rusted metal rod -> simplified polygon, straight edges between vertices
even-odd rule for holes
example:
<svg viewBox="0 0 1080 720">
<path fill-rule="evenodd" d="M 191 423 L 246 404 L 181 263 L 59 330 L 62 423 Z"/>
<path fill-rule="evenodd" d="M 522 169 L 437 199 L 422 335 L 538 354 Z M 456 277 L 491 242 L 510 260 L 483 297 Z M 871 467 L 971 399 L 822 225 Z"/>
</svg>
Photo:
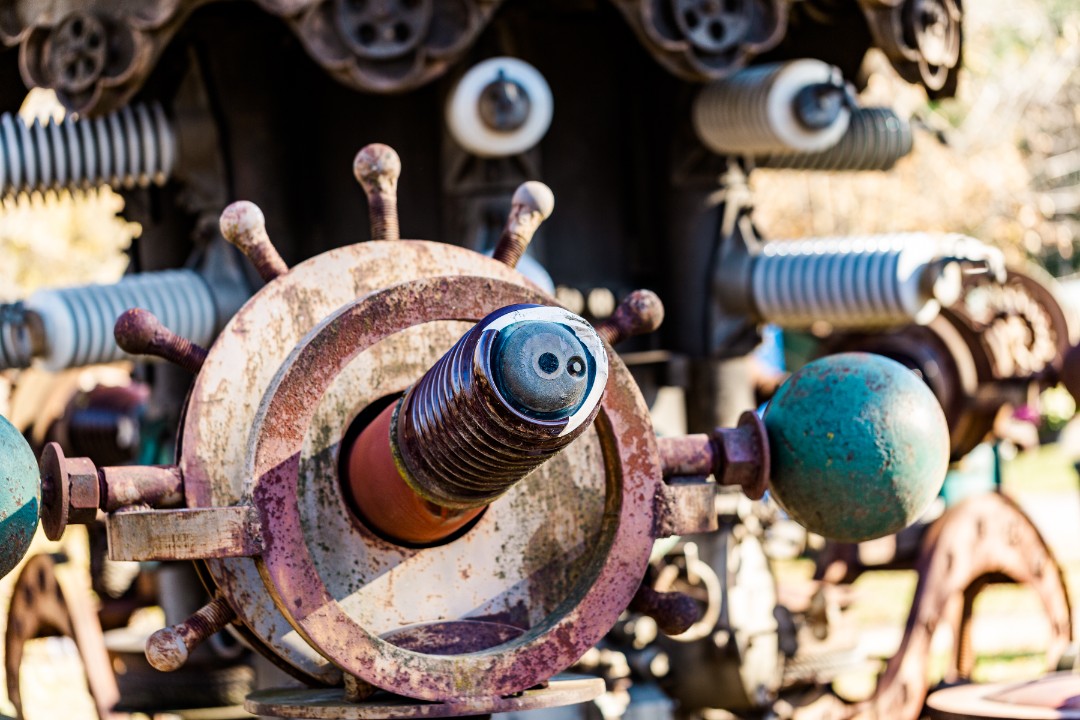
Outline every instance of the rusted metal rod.
<svg viewBox="0 0 1080 720">
<path fill-rule="evenodd" d="M 67 458 L 58 443 L 48 443 L 43 450 L 39 462 L 42 493 L 42 525 L 47 537 L 52 540 L 58 540 L 68 524 L 85 524 L 95 521 L 98 511 L 113 512 L 122 508 L 136 506 L 160 508 L 178 505 L 183 497 L 183 476 L 178 466 L 121 466 L 97 468 L 90 458 L 81 457 Z"/>
<path fill-rule="evenodd" d="M 263 280 L 267 283 L 288 272 L 288 267 L 269 238 L 265 225 L 265 218 L 260 208 L 252 202 L 239 201 L 231 204 L 222 212 L 219 224 L 222 235 L 225 239 L 243 252 Z"/>
<path fill-rule="evenodd" d="M 701 609 L 695 600 L 682 592 L 661 592 L 654 589 L 647 583 L 643 583 L 631 601 L 628 609 L 650 617 L 656 621 L 659 630 L 669 636 L 683 634 L 701 618 Z"/>
<path fill-rule="evenodd" d="M 163 325 L 153 313 L 140 308 L 133 308 L 126 311 L 118 318 L 114 327 L 114 336 L 119 347 L 128 353 L 136 355 L 149 355 L 161 358 L 179 366 L 194 374 L 198 374 L 207 355 L 206 349 L 174 333 Z"/>
<path fill-rule="evenodd" d="M 185 664 L 191 652 L 210 636 L 222 630 L 237 617 L 235 612 L 222 597 L 218 597 L 199 610 L 185 621 L 173 626 L 161 629 L 152 634 L 146 643 L 145 654 L 148 661 L 155 669 L 164 672 L 175 671 Z"/>
<path fill-rule="evenodd" d="M 395 405 L 389 407 L 363 431 L 351 451 L 348 488 L 356 509 L 366 521 L 388 537 L 411 543 L 426 543 L 448 537 L 542 463 L 567 446 L 589 427 L 599 408 L 607 377 L 607 355 L 595 331 L 581 318 L 560 308 L 521 305 L 504 308 L 489 315 L 461 338 Z"/>
<path fill-rule="evenodd" d="M 538 181 L 530 181 L 518 186 L 512 198 L 511 210 L 492 257 L 510 267 L 516 267 L 540 225 L 545 220 L 550 216 L 554 208 L 554 195 L 548 186 Z"/>
<path fill-rule="evenodd" d="M 400 157 L 392 148 L 384 144 L 375 143 L 368 145 L 361 149 L 355 158 L 353 167 L 355 176 L 362 187 L 368 200 L 372 240 L 400 240 L 399 219 L 397 205 L 397 187 L 401 169 Z"/>
<path fill-rule="evenodd" d="M 632 292 L 620 303 L 611 316 L 596 326 L 596 331 L 604 341 L 613 346 L 631 337 L 653 332 L 659 328 L 664 318 L 664 309 L 660 298 L 650 290 L 640 289 Z"/>
<path fill-rule="evenodd" d="M 665 477 L 714 475 L 718 484 L 741 487 L 744 493 L 752 499 L 760 499 L 768 486 L 770 470 L 768 437 L 762 422 L 754 412 L 748 410 L 740 417 L 736 428 L 717 428 L 711 435 L 701 434 L 658 439 L 658 448 Z"/>
</svg>

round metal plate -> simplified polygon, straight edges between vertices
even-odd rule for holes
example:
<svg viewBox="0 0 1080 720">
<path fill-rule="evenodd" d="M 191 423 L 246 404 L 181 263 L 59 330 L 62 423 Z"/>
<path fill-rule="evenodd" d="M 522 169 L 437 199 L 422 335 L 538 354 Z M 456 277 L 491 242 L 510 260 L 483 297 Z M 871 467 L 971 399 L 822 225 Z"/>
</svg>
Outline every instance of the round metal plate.
<svg viewBox="0 0 1080 720">
<path fill-rule="evenodd" d="M 347 520 L 336 478 L 336 450 L 343 430 L 376 392 L 393 393 L 420 375 L 444 348 L 429 356 L 422 350 L 429 333 L 415 327 L 439 321 L 476 321 L 496 308 L 523 302 L 545 302 L 546 296 L 512 283 L 481 277 L 431 277 L 400 284 L 365 296 L 322 323 L 292 353 L 267 392 L 253 429 L 254 457 L 245 476 L 255 479 L 252 494 L 267 539 L 260 566 L 282 611 L 302 635 L 335 664 L 378 687 L 411 697 L 439 700 L 506 695 L 535 685 L 570 665 L 611 627 L 636 591 L 652 548 L 653 500 L 660 481 L 659 460 L 646 408 L 628 371 L 614 356 L 600 415 L 591 431 L 492 505 L 474 528 L 452 543 L 419 551 L 404 549 L 379 540 Z M 529 628 L 523 636 L 482 652 L 449 656 L 411 652 L 377 637 L 407 624 L 464 617 L 504 618 Z M 394 350 L 393 344 L 408 332 L 415 354 Z M 367 357 L 385 342 L 385 358 Z"/>
<path fill-rule="evenodd" d="M 214 343 L 192 390 L 183 429 L 180 465 L 184 474 L 187 507 L 234 505 L 244 501 L 245 469 L 249 435 L 261 400 L 275 373 L 295 346 L 316 324 L 350 302 L 375 290 L 409 280 L 429 276 L 479 275 L 525 286 L 527 282 L 520 274 L 500 263 L 460 247 L 423 241 L 368 242 L 339 248 L 307 260 L 262 289 L 233 317 Z M 312 683 L 340 682 L 340 672 L 309 646 L 283 617 L 268 594 L 252 559 L 209 560 L 207 566 L 214 580 L 230 600 L 241 621 L 296 674 Z"/>
<path fill-rule="evenodd" d="M 301 718 L 309 720 L 367 720 L 400 718 L 451 717 L 522 711 L 563 706 L 591 701 L 602 694 L 605 689 L 603 679 L 575 676 L 562 676 L 552 680 L 547 687 L 531 689 L 508 697 L 483 698 L 449 703 L 435 703 L 419 702 L 400 697 L 384 696 L 357 703 L 346 702 L 342 689 L 314 690 L 270 690 L 253 693 L 246 701 L 245 708 L 253 714 L 285 718 Z"/>
</svg>

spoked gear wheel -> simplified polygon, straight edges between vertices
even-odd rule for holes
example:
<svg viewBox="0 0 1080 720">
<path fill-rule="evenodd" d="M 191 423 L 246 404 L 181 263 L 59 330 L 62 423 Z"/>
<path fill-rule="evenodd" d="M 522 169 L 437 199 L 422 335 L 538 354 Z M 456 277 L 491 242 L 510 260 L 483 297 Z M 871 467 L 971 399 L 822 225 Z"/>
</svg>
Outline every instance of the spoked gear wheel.
<svg viewBox="0 0 1080 720">
<path fill-rule="evenodd" d="M 91 597 L 89 578 L 62 555 L 40 554 L 30 558 L 23 568 L 12 590 L 12 598 L 8 608 L 4 658 L 8 697 L 14 707 L 19 720 L 25 719 L 20 683 L 22 662 L 26 643 L 31 639 L 58 636 L 73 638 L 86 672 L 88 686 L 98 717 L 102 720 L 110 718 L 119 698 L 119 691 L 106 650 L 102 630 Z"/>
<path fill-rule="evenodd" d="M 922 84 L 931 97 L 948 97 L 955 94 L 957 74 L 962 59 L 962 8 L 958 0 L 860 0 L 876 45 L 882 49 L 899 74 L 909 82 Z"/>
</svg>

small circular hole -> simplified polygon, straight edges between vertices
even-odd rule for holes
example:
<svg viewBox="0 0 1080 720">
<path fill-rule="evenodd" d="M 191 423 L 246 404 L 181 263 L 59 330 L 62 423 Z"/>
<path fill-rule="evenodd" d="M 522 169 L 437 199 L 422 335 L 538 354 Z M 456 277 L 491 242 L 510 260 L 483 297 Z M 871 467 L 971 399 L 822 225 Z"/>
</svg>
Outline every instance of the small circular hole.
<svg viewBox="0 0 1080 720">
<path fill-rule="evenodd" d="M 574 377 L 579 377 L 585 374 L 585 363 L 582 357 L 574 356 L 567 362 L 567 372 Z"/>
<path fill-rule="evenodd" d="M 394 40 L 399 43 L 404 43 L 411 37 L 411 31 L 408 25 L 402 22 L 398 22 L 393 27 Z"/>
<path fill-rule="evenodd" d="M 543 372 L 547 374 L 551 374 L 558 370 L 559 366 L 559 360 L 557 356 L 550 352 L 546 352 L 541 354 L 538 360 L 538 365 Z"/>
</svg>

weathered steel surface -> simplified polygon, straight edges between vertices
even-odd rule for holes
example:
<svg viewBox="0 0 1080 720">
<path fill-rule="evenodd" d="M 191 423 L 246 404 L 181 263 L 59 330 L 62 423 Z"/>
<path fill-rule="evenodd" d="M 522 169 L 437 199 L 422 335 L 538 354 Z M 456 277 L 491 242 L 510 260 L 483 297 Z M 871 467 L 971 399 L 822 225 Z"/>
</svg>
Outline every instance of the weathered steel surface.
<svg viewBox="0 0 1080 720">
<path fill-rule="evenodd" d="M 348 477 L 343 479 L 352 502 L 362 518 L 386 537 L 421 545 L 445 539 L 478 515 L 479 511 L 586 431 L 598 410 L 608 374 L 607 354 L 588 322 L 559 307 L 514 305 L 496 310 L 470 330 L 411 387 L 405 395 L 366 427 L 348 452 Z M 535 412 L 519 405 L 523 394 L 530 403 L 553 402 L 549 412 Z M 538 366 L 543 353 L 557 366 L 547 373 Z M 392 354 L 380 356 L 394 364 L 400 359 Z M 515 343 L 515 339 L 527 336 L 525 343 Z M 502 361 L 511 354 L 509 368 Z"/>
<path fill-rule="evenodd" d="M 658 629 L 665 634 L 673 636 L 684 633 L 702 619 L 702 611 L 695 600 L 682 592 L 661 592 L 654 589 L 646 583 L 642 583 L 627 609 L 649 616 L 656 621 Z"/>
<path fill-rule="evenodd" d="M 314 325 L 347 304 L 379 288 L 424 276 L 483 275 L 525 285 L 528 281 L 504 265 L 459 247 L 419 241 L 365 243 L 333 250 L 292 268 L 286 280 L 269 284 L 235 316 L 215 343 L 193 388 L 182 439 L 182 458 L 188 506 L 232 505 L 243 501 L 247 439 L 260 401 L 277 370 L 293 348 Z M 341 394 L 325 400 L 319 422 L 337 429 L 315 443 L 311 455 L 333 464 L 346 423 L 368 403 L 403 391 L 422 374 L 470 327 L 472 323 L 438 322 L 398 334 L 392 342 L 373 347 L 374 355 L 358 358 L 348 370 L 356 379 L 342 378 Z M 236 603 L 242 622 L 297 674 L 315 682 L 334 682 L 339 672 L 305 642 L 284 618 L 266 592 L 254 563 L 247 559 L 208 563 L 215 580 Z M 354 527 L 337 487 L 325 486 L 323 493 L 312 493 L 312 502 L 326 515 L 319 521 L 337 526 Z M 574 463 L 587 468 L 601 453 L 595 443 L 586 442 L 587 458 Z M 397 548 L 387 556 L 387 563 L 396 563 L 412 554 Z"/>
<path fill-rule="evenodd" d="M 222 630 L 237 617 L 224 598 L 218 597 L 197 611 L 186 620 L 173 626 L 160 629 L 152 634 L 146 643 L 145 652 L 147 661 L 156 669 L 163 672 L 169 672 L 177 670 L 185 664 L 191 651 L 212 635 Z"/>
<path fill-rule="evenodd" d="M 715 510 L 717 485 L 704 475 L 675 477 L 661 485 L 656 504 L 656 527 L 654 534 L 659 538 L 695 533 L 711 532 L 717 529 L 717 516 Z"/>
<path fill-rule="evenodd" d="M 354 159 L 353 168 L 354 175 L 367 196 L 372 240 L 400 240 L 400 235 L 397 202 L 397 187 L 401 169 L 401 160 L 394 149 L 384 144 L 377 143 L 368 145 L 361 149 Z"/>
<path fill-rule="evenodd" d="M 49 540 L 59 540 L 69 522 L 78 524 L 94 521 L 100 501 L 100 489 L 96 466 L 87 458 L 66 458 L 58 443 L 47 443 L 39 459 L 42 505 L 41 515 L 43 528 Z"/>
<path fill-rule="evenodd" d="M 446 717 L 485 715 L 490 713 L 513 712 L 561 706 L 587 702 L 600 696 L 605 690 L 603 679 L 577 676 L 554 677 L 547 686 L 504 697 L 477 698 L 444 703 L 427 703 L 401 698 L 380 696 L 358 703 L 346 701 L 344 690 L 271 690 L 252 693 L 244 704 L 249 712 L 283 718 L 301 718 L 307 720 L 387 720 L 399 718 Z"/>
<path fill-rule="evenodd" d="M 98 472 L 102 495 L 100 499 L 100 509 L 110 513 L 123 508 L 140 505 L 156 508 L 171 507 L 179 504 L 183 496 L 183 479 L 178 466 L 117 466 L 100 468 Z"/>
<path fill-rule="evenodd" d="M 220 216 L 219 229 L 225 239 L 243 252 L 264 282 L 270 282 L 288 271 L 288 267 L 270 240 L 265 225 L 265 218 L 260 208 L 248 201 L 238 201 L 227 206 Z"/>
<path fill-rule="evenodd" d="M 551 215 L 554 209 L 554 196 L 549 187 L 537 181 L 528 181 L 517 188 L 512 198 L 511 211 L 493 253 L 493 258 L 509 267 L 516 267 L 541 223 Z"/>
<path fill-rule="evenodd" d="M 812 531 L 834 539 L 854 542 L 879 537 L 898 531 L 915 520 L 937 494 L 944 479 L 949 457 L 948 430 L 943 413 L 932 393 L 916 375 L 895 361 L 869 354 L 847 353 L 818 359 L 799 370 L 779 389 L 766 410 L 764 421 L 768 431 L 772 465 L 771 488 L 776 499 L 792 517 Z"/>
<path fill-rule="evenodd" d="M 177 365 L 194 374 L 198 373 L 207 354 L 205 349 L 185 338 L 179 336 L 164 326 L 154 314 L 142 308 L 129 308 L 117 319 L 114 328 L 114 335 L 117 345 L 128 354 L 155 356 Z"/>
<path fill-rule="evenodd" d="M 653 332 L 659 329 L 664 319 L 664 307 L 659 297 L 650 290 L 640 289 L 632 292 L 619 303 L 612 315 L 597 325 L 596 330 L 603 340 L 613 346 L 632 337 Z"/>
<path fill-rule="evenodd" d="M 29 559 L 12 589 L 11 603 L 8 607 L 4 654 L 7 694 L 19 718 L 23 718 L 20 681 L 21 660 L 26 642 L 34 638 L 60 635 L 72 638 L 75 642 L 86 673 L 87 682 L 99 720 L 108 720 L 117 716 L 112 711 L 120 697 L 87 579 L 83 568 L 57 561 L 52 555 L 40 554 Z"/>
<path fill-rule="evenodd" d="M 497 622 L 463 619 L 465 620 L 420 623 L 400 628 L 383 635 L 384 639 L 404 649 L 416 652 L 439 655 L 454 655 L 485 650 L 517 638 L 524 634 L 525 630 L 515 626 Z"/>
<path fill-rule="evenodd" d="M 562 308 L 513 304 L 494 310 L 468 332 L 408 391 L 398 405 L 390 441 L 406 482 L 420 496 L 442 507 L 463 510 L 487 505 L 586 431 L 598 412 L 609 372 L 606 350 L 587 321 Z M 535 339 L 546 346 L 561 340 L 564 350 L 555 349 L 553 380 L 565 378 L 579 389 L 579 397 L 555 394 L 555 402 L 564 412 L 534 412 L 525 403 L 539 404 L 551 391 L 536 358 L 510 358 L 512 368 L 499 367 L 502 352 L 514 353 L 515 340 L 523 334 L 536 332 Z M 514 383 L 522 368 L 532 374 L 535 391 L 530 394 L 526 377 Z M 461 279 L 483 293 L 491 284 Z M 441 281 L 429 287 L 444 293 L 445 284 Z M 442 313 L 468 312 L 452 307 Z M 569 372 L 577 364 L 576 378 Z"/>
<path fill-rule="evenodd" d="M 181 445 L 187 450 L 180 461 L 186 473 L 185 490 L 189 506 L 228 505 L 242 501 L 246 442 L 260 400 L 275 372 L 293 347 L 317 321 L 374 289 L 425 274 L 493 273 L 508 279 L 520 277 L 499 263 L 479 262 L 477 254 L 442 244 L 410 243 L 371 243 L 340 248 L 312 259 L 292 269 L 286 282 L 271 284 L 237 314 L 213 346 L 192 393 Z M 316 682 L 333 682 L 339 672 L 305 643 L 282 616 L 266 594 L 254 563 L 248 559 L 209 564 L 214 578 L 231 596 L 245 599 L 238 604 L 243 622 L 293 671 Z M 375 377 L 374 400 L 404 389 L 438 357 L 467 326 L 456 322 L 449 328 L 434 324 L 413 338 L 411 347 L 419 350 L 427 365 L 417 367 L 395 387 L 382 370 Z M 236 362 L 245 362 L 244 371 L 238 374 Z"/>
<path fill-rule="evenodd" d="M 999 683 L 971 685 L 943 689 L 929 696 L 927 703 L 931 720 L 1080 720 L 1080 675 L 1070 671 L 1051 674 L 1038 679 L 1015 683 Z"/>
<path fill-rule="evenodd" d="M 647 411 L 627 370 L 614 357 L 607 392 L 594 427 L 604 453 L 603 462 L 594 456 L 571 471 L 551 464 L 570 455 L 589 433 L 542 468 L 551 474 L 534 484 L 535 473 L 493 504 L 470 533 L 449 544 L 415 553 L 345 598 L 330 592 L 322 575 L 358 567 L 343 554 L 355 545 L 333 537 L 314 543 L 308 534 L 325 532 L 329 513 L 304 513 L 304 502 L 319 495 L 310 486 L 298 495 L 296 485 L 328 477 L 325 460 L 319 472 L 304 471 L 304 435 L 325 435 L 327 426 L 313 421 L 319 402 L 325 403 L 349 362 L 388 337 L 421 323 L 455 319 L 476 320 L 493 307 L 543 298 L 519 286 L 483 278 L 429 278 L 368 295 L 326 322 L 291 356 L 267 394 L 253 430 L 256 446 L 253 468 L 246 475 L 255 479 L 254 500 L 269 531 L 261 565 L 283 612 L 323 654 L 344 669 L 383 689 L 428 700 L 508 694 L 530 687 L 571 664 L 609 629 L 638 587 L 652 544 L 652 504 L 659 481 L 659 464 Z M 545 604 L 532 597 L 525 605 L 533 614 L 527 635 L 496 650 L 450 658 L 407 652 L 376 637 L 380 629 L 372 615 L 429 612 L 451 602 L 449 618 L 485 605 L 499 607 L 505 595 L 519 593 L 524 580 L 535 589 L 542 582 L 551 596 Z M 587 496 L 581 488 L 557 505 L 552 497 L 555 482 L 579 482 L 589 466 L 596 468 Z M 565 549 L 541 542 L 535 532 L 567 534 Z M 599 496 L 607 511 L 585 511 L 582 498 Z M 390 549 L 382 548 L 367 561 L 392 562 Z M 600 521 L 598 534 L 580 536 L 582 526 Z M 527 524 L 541 507 L 547 514 L 532 531 Z M 431 591 L 418 599 L 410 575 Z M 560 506 L 578 522 L 557 520 Z M 572 564 L 564 554 L 568 549 L 581 559 Z M 434 573 L 454 572 L 441 584 Z M 400 586 L 409 594 L 394 600 Z"/>
<path fill-rule="evenodd" d="M 736 428 L 718 428 L 710 435 L 700 434 L 678 437 L 659 438 L 658 445 L 665 477 L 677 477 L 714 475 L 718 484 L 728 486 L 739 486 L 747 497 L 754 500 L 760 499 L 767 489 L 771 470 L 769 442 L 764 424 L 754 411 L 742 413 Z"/>
<path fill-rule="evenodd" d="M 19 431 L 5 419 L 0 416 L 0 501 L 0 576 L 6 575 L 16 566 L 28 549 L 36 530 L 39 518 L 41 497 L 38 464 L 30 447 Z"/>
<path fill-rule="evenodd" d="M 110 559 L 139 561 L 158 560 L 191 560 L 213 558 L 248 557 L 256 555 L 262 550 L 262 536 L 257 515 L 249 505 L 238 506 L 166 510 L 135 510 L 121 511 L 110 515 L 107 523 Z"/>
</svg>

